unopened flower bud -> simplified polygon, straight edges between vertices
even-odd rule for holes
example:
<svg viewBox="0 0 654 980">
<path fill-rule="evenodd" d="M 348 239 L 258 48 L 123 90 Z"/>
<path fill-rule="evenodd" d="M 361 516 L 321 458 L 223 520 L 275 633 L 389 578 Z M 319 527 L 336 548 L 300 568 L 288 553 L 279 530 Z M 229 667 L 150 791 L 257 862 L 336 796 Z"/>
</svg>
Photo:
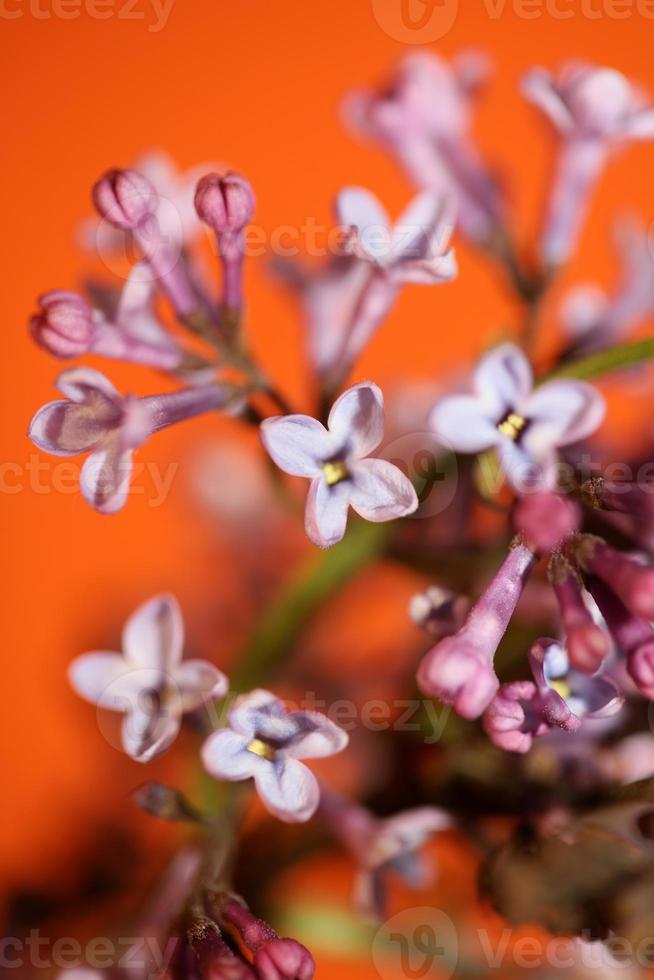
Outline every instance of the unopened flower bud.
<svg viewBox="0 0 654 980">
<path fill-rule="evenodd" d="M 558 494 L 550 492 L 533 492 L 520 497 L 514 509 L 513 520 L 515 529 L 529 546 L 539 553 L 546 553 L 556 548 L 562 540 L 578 529 L 580 524 L 580 509 L 573 501 L 565 499 Z"/>
<path fill-rule="evenodd" d="M 585 571 L 597 575 L 614 591 L 633 614 L 650 621 L 654 620 L 654 567 L 645 565 L 610 546 L 600 538 L 590 535 L 581 535 L 576 541 L 573 549 L 576 560 Z"/>
<path fill-rule="evenodd" d="M 409 605 L 409 616 L 415 624 L 425 630 L 437 639 L 453 634 L 460 628 L 470 607 L 470 601 L 464 596 L 459 595 L 449 590 L 434 585 L 429 587 L 426 591 L 415 595 L 411 599 Z"/>
<path fill-rule="evenodd" d="M 155 189 L 148 179 L 137 171 L 115 169 L 107 172 L 94 185 L 92 193 L 94 204 L 100 215 L 116 228 L 128 231 L 132 231 L 141 225 L 156 212 L 158 197 Z"/>
<path fill-rule="evenodd" d="M 202 817 L 181 792 L 173 788 L 154 781 L 150 781 L 142 784 L 131 792 L 131 798 L 136 805 L 146 812 L 161 819 L 172 821 L 183 821 L 202 822 Z"/>
<path fill-rule="evenodd" d="M 294 939 L 287 939 L 277 938 L 268 943 L 254 955 L 254 965 L 260 980 L 312 980 L 315 974 L 316 966 L 314 959 L 306 948 Z"/>
<path fill-rule="evenodd" d="M 224 175 L 212 173 L 204 176 L 197 185 L 195 196 L 195 207 L 200 218 L 218 234 L 240 232 L 252 219 L 254 212 L 254 196 L 251 186 L 247 180 L 236 173 L 229 172 Z"/>
<path fill-rule="evenodd" d="M 32 336 L 37 344 L 54 356 L 62 359 L 80 356 L 89 350 L 93 337 L 93 321 L 91 309 L 82 297 L 72 292 L 56 290 L 42 295 L 39 299 L 40 311 L 31 318 L 29 328 Z"/>
</svg>

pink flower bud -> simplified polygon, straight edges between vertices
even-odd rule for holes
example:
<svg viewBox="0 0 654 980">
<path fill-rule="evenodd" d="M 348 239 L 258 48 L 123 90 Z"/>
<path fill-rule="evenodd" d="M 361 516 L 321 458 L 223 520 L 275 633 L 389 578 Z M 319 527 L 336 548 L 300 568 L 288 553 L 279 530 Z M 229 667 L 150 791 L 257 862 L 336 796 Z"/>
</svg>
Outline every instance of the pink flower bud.
<svg viewBox="0 0 654 980">
<path fill-rule="evenodd" d="M 195 195 L 195 207 L 200 218 L 218 234 L 240 232 L 252 220 L 255 204 L 253 191 L 248 181 L 236 173 L 229 172 L 222 176 L 214 173 L 205 175 L 198 183 Z"/>
<path fill-rule="evenodd" d="M 559 604 L 561 619 L 566 635 L 566 644 L 571 665 L 577 669 L 589 673 L 594 673 L 599 667 L 610 651 L 610 641 L 608 636 L 593 620 L 591 613 L 585 603 L 578 575 L 564 556 L 557 554 L 552 557 L 549 569 L 549 578 Z"/>
<path fill-rule="evenodd" d="M 62 359 L 79 356 L 89 351 L 93 338 L 93 326 L 92 311 L 82 297 L 72 292 L 56 290 L 42 295 L 38 301 L 41 307 L 40 312 L 34 315 L 30 321 L 29 328 L 32 336 L 37 344 L 54 356 Z"/>
<path fill-rule="evenodd" d="M 270 941 L 254 955 L 254 965 L 260 980 L 312 980 L 315 974 L 316 966 L 314 959 L 306 948 L 294 939 L 277 939 Z"/>
<path fill-rule="evenodd" d="M 580 524 L 580 510 L 575 503 L 551 492 L 536 492 L 527 494 L 519 498 L 514 510 L 513 519 L 515 529 L 534 550 L 541 553 L 549 552 L 556 548 L 562 540 L 578 529 Z"/>
<path fill-rule="evenodd" d="M 654 568 L 640 563 L 608 545 L 600 538 L 590 535 L 582 535 L 575 544 L 574 552 L 578 562 L 585 570 L 596 575 L 608 584 L 632 613 L 647 620 L 654 620 Z"/>
<path fill-rule="evenodd" d="M 128 231 L 132 231 L 141 225 L 156 212 L 158 201 L 158 197 L 154 187 L 146 177 L 136 171 L 115 169 L 107 172 L 94 185 L 92 193 L 94 204 L 100 215 L 116 228 Z"/>
</svg>

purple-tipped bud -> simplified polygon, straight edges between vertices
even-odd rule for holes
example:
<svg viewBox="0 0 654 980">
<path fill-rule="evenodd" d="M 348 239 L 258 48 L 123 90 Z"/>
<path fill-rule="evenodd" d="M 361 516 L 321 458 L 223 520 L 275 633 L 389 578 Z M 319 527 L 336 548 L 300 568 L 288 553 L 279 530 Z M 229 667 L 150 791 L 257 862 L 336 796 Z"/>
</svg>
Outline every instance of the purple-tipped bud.
<svg viewBox="0 0 654 980">
<path fill-rule="evenodd" d="M 534 735 L 540 735 L 547 730 L 547 725 L 529 709 L 537 694 L 536 686 L 530 681 L 515 681 L 502 686 L 484 713 L 483 727 L 495 745 L 506 751 L 525 753 L 531 748 Z"/>
<path fill-rule="evenodd" d="M 613 590 L 633 613 L 648 620 L 654 620 L 654 567 L 643 565 L 606 544 L 601 538 L 589 535 L 582 535 L 575 541 L 573 549 L 575 557 L 582 568 L 598 576 Z"/>
<path fill-rule="evenodd" d="M 260 980 L 312 980 L 315 974 L 316 966 L 314 959 L 307 949 L 294 939 L 277 939 L 269 942 L 254 955 L 254 965 Z"/>
<path fill-rule="evenodd" d="M 532 549 L 540 553 L 546 553 L 552 551 L 568 536 L 579 529 L 581 518 L 580 508 L 573 502 L 551 492 L 536 492 L 523 495 L 516 505 L 513 515 L 513 521 L 515 529 Z"/>
<path fill-rule="evenodd" d="M 488 706 L 497 692 L 499 683 L 493 667 L 495 653 L 509 623 L 528 577 L 535 563 L 535 553 L 520 543 L 513 547 L 492 581 L 474 606 L 461 629 L 454 635 L 441 640 L 429 651 L 420 664 L 417 677 L 419 687 L 426 694 L 435 696 L 447 704 L 451 704 L 461 716 L 472 719 L 480 716 Z"/>
<path fill-rule="evenodd" d="M 29 328 L 32 336 L 37 344 L 54 356 L 63 359 L 80 356 L 88 351 L 92 343 L 94 329 L 91 309 L 82 297 L 72 292 L 56 290 L 42 295 L 39 299 L 40 311 L 31 318 Z"/>
<path fill-rule="evenodd" d="M 245 178 L 231 171 L 223 175 L 213 173 L 205 175 L 198 183 L 195 195 L 195 208 L 201 220 L 219 234 L 241 232 L 251 220 L 254 214 L 255 199 L 251 186 Z"/>
<path fill-rule="evenodd" d="M 584 601 L 579 576 L 564 556 L 557 552 L 551 559 L 549 569 L 549 579 L 558 601 L 562 623 L 566 636 L 566 646 L 571 665 L 578 670 L 588 673 L 594 673 L 599 667 L 610 651 L 610 638 L 593 620 L 592 615 Z"/>
<path fill-rule="evenodd" d="M 645 520 L 654 520 L 654 484 L 651 480 L 639 482 L 621 481 L 610 481 L 600 477 L 595 477 L 585 483 L 582 487 L 582 492 L 585 500 L 590 506 L 623 513 L 633 517 Z"/>
<path fill-rule="evenodd" d="M 128 231 L 132 231 L 140 226 L 155 213 L 158 203 L 158 197 L 155 189 L 148 179 L 136 171 L 130 170 L 113 169 L 104 174 L 95 184 L 92 191 L 94 204 L 101 217 L 117 228 Z"/>
<path fill-rule="evenodd" d="M 415 624 L 425 630 L 437 640 L 453 634 L 460 628 L 470 607 L 470 602 L 465 596 L 459 595 L 449 590 L 434 585 L 429 587 L 426 591 L 415 595 L 411 598 L 409 606 L 409 616 Z"/>
<path fill-rule="evenodd" d="M 212 920 L 203 917 L 197 919 L 187 931 L 187 941 L 197 957 L 197 964 L 203 980 L 255 980 L 257 974 L 246 960 L 232 951 L 225 942 L 218 927 Z"/>
<path fill-rule="evenodd" d="M 598 579 L 592 579 L 587 585 L 598 606 L 616 643 L 625 652 L 627 670 L 641 693 L 647 698 L 654 699 L 654 630 L 647 620 L 632 613 L 614 592 Z"/>
</svg>

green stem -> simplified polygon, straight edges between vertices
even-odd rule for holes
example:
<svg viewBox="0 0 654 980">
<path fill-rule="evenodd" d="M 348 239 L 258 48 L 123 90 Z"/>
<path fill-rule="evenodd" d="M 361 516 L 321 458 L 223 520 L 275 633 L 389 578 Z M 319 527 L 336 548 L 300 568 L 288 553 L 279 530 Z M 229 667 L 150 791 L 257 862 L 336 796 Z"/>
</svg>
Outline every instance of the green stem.
<svg viewBox="0 0 654 980">
<path fill-rule="evenodd" d="M 295 577 L 263 616 L 239 660 L 239 667 L 232 681 L 233 689 L 240 691 L 247 690 L 259 683 L 291 654 L 299 632 L 322 603 L 360 570 L 383 552 L 392 524 L 375 524 L 361 522 L 353 525 L 342 542 L 321 553 Z"/>
<path fill-rule="evenodd" d="M 540 382 L 557 378 L 571 378 L 581 380 L 588 380 L 609 372 L 632 367 L 644 362 L 654 359 L 654 338 L 648 338 L 643 340 L 618 345 L 564 364 L 556 368 L 540 379 Z"/>
</svg>

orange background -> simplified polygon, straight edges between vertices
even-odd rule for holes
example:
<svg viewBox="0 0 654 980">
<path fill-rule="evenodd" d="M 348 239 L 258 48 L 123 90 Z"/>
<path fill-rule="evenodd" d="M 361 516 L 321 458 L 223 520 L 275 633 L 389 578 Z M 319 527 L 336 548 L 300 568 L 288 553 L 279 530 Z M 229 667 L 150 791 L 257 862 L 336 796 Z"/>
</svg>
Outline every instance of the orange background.
<svg viewBox="0 0 654 980">
<path fill-rule="evenodd" d="M 53 396 L 52 380 L 60 367 L 30 343 L 24 326 L 38 293 L 50 288 L 76 288 L 82 275 L 100 268 L 74 244 L 75 225 L 89 213 L 89 185 L 107 166 L 127 164 L 140 151 L 160 145 L 184 168 L 202 160 L 223 160 L 249 177 L 257 191 L 257 219 L 268 232 L 280 224 L 300 225 L 308 215 L 329 224 L 333 194 L 345 182 L 369 185 L 396 213 L 412 191 L 384 154 L 350 139 L 339 119 L 339 99 L 351 87 L 379 80 L 409 47 L 384 33 L 367 0 L 175 0 L 167 25 L 158 34 L 148 31 L 149 3 L 139 0 L 134 9 L 147 14 L 145 20 L 44 17 L 50 5 L 6 0 L 1 11 L 21 12 L 15 19 L 0 18 L 4 153 L 2 208 L 4 462 L 23 466 L 38 456 L 24 434 L 34 409 Z M 206 520 L 189 502 L 182 475 L 165 505 L 155 509 L 137 497 L 117 517 L 100 518 L 73 493 L 37 492 L 26 477 L 14 493 L 15 469 L 5 470 L 1 502 L 5 564 L 1 731 L 3 767 L 1 866 L 6 883 L 38 887 L 68 877 L 102 819 L 126 806 L 124 795 L 144 774 L 99 737 L 92 712 L 68 691 L 64 667 L 78 651 L 115 644 L 120 623 L 139 601 L 162 588 L 178 592 L 197 644 L 220 661 L 220 623 L 233 594 L 231 569 L 220 566 Z M 516 91 L 519 75 L 532 63 L 552 66 L 573 55 L 616 66 L 654 91 L 654 23 L 632 10 L 629 17 L 585 16 L 578 4 L 569 19 L 519 17 L 509 0 L 498 17 L 490 17 L 482 0 L 462 0 L 453 28 L 433 47 L 446 56 L 470 45 L 490 51 L 497 71 L 479 112 L 478 131 L 486 155 L 505 172 L 521 237 L 527 242 L 535 228 L 551 160 L 547 131 Z M 439 289 L 408 289 L 355 372 L 358 378 L 431 377 L 475 352 L 484 337 L 516 321 L 516 310 L 495 270 L 466 247 L 459 246 L 460 279 Z M 300 403 L 306 394 L 300 326 L 294 308 L 268 278 L 262 258 L 249 264 L 248 322 L 253 340 L 278 382 Z M 608 279 L 611 270 L 610 217 L 621 206 L 652 219 L 654 146 L 643 144 L 619 158 L 602 184 L 574 272 Z M 158 436 L 142 451 L 149 460 L 183 462 L 190 442 L 212 437 L 216 422 L 202 420 Z M 118 386 L 143 393 L 155 391 L 160 381 L 146 372 L 110 365 L 106 371 Z M 592 11 L 614 9 L 593 0 Z"/>
</svg>

